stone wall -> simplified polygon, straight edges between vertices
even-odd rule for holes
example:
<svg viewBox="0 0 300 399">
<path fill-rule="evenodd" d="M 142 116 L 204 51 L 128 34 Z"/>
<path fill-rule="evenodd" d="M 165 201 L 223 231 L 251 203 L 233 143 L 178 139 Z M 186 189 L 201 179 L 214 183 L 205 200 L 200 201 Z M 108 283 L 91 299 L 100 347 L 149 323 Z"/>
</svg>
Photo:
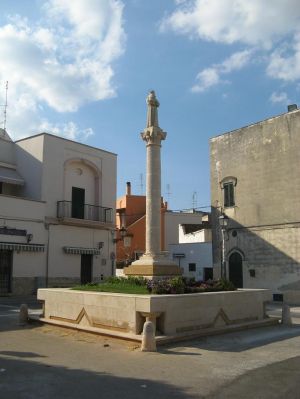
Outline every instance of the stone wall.
<svg viewBox="0 0 300 399">
<path fill-rule="evenodd" d="M 211 185 L 213 240 L 213 256 L 216 275 L 220 272 L 220 232 L 218 224 L 218 217 L 223 210 L 230 219 L 225 243 L 227 266 L 230 254 L 236 250 L 243 256 L 243 267 L 244 287 L 254 287 L 271 288 L 274 292 L 283 290 L 300 288 L 300 218 L 298 212 L 300 197 L 300 158 L 299 154 L 300 146 L 300 111 L 296 110 L 234 131 L 211 139 Z M 229 177 L 236 178 L 235 195 L 235 207 L 224 208 L 223 191 L 221 185 L 222 180 Z M 250 277 L 250 269 L 255 270 L 255 276 Z M 231 235 L 235 230 L 236 236 Z"/>
<path fill-rule="evenodd" d="M 271 292 L 267 290 L 242 290 L 222 292 L 212 292 L 192 294 L 170 295 L 141 295 L 59 289 L 38 289 L 38 299 L 44 302 L 44 313 L 42 321 L 64 326 L 131 339 L 139 339 L 145 320 L 149 318 L 156 326 L 158 335 L 171 336 L 185 336 L 197 333 L 206 332 L 212 333 L 222 329 L 236 326 L 250 327 L 268 321 L 265 312 L 265 306 L 271 299 Z"/>
</svg>

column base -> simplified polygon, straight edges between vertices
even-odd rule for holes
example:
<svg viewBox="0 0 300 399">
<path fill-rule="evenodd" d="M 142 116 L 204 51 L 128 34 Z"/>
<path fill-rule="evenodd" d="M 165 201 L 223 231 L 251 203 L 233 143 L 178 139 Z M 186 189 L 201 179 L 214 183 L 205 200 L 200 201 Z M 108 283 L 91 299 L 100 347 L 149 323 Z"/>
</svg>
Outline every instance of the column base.
<svg viewBox="0 0 300 399">
<path fill-rule="evenodd" d="M 161 277 L 173 277 L 182 275 L 182 271 L 180 267 L 176 263 L 172 261 L 165 255 L 162 254 L 153 256 L 149 255 L 143 255 L 139 260 L 134 262 L 128 267 L 124 268 L 124 274 L 127 276 L 134 276 L 143 277 L 151 279 Z"/>
</svg>

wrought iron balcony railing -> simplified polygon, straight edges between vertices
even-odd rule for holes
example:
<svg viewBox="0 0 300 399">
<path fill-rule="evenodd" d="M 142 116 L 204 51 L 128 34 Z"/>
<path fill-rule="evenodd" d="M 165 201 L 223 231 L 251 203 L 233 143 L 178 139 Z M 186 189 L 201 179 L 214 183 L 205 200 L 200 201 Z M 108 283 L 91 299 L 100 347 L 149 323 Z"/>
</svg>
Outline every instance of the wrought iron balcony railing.
<svg viewBox="0 0 300 399">
<path fill-rule="evenodd" d="M 97 221 L 105 223 L 112 223 L 112 208 L 103 207 L 86 204 L 81 204 L 75 203 L 71 201 L 57 201 L 57 218 L 74 218 L 88 220 Z"/>
</svg>

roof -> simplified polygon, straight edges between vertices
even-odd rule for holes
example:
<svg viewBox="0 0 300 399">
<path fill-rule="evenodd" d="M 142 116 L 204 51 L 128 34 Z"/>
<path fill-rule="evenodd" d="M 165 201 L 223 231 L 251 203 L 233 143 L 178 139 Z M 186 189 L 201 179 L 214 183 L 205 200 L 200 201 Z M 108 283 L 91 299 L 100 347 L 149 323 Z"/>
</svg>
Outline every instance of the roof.
<svg viewBox="0 0 300 399">
<path fill-rule="evenodd" d="M 181 224 L 182 228 L 183 227 L 185 235 L 186 234 L 188 234 L 199 231 L 200 230 L 207 229 L 211 228 L 211 223 L 206 221 L 204 221 L 200 224 Z"/>
<path fill-rule="evenodd" d="M 12 140 L 5 129 L 0 128 L 0 139 L 2 139 L 6 141 L 12 141 Z"/>
<path fill-rule="evenodd" d="M 253 126 L 258 125 L 262 123 L 288 115 L 294 114 L 298 112 L 300 112 L 300 109 L 295 109 L 297 110 L 287 112 L 274 116 L 267 118 L 251 124 L 243 126 L 239 128 L 231 130 L 232 131 L 225 132 L 215 136 L 211 137 L 210 140 L 213 140 L 217 138 L 225 135 L 230 134 L 243 129 L 252 127 Z"/>
<path fill-rule="evenodd" d="M 98 150 L 100 150 L 109 154 L 111 154 L 115 156 L 117 156 L 117 154 L 94 146 L 92 146 L 82 143 L 59 136 L 52 134 L 44 132 L 41 133 L 23 138 L 15 141 L 16 143 L 27 140 L 37 137 L 42 136 L 48 136 L 53 138 L 62 140 L 73 143 L 77 144 L 90 148 Z"/>
</svg>

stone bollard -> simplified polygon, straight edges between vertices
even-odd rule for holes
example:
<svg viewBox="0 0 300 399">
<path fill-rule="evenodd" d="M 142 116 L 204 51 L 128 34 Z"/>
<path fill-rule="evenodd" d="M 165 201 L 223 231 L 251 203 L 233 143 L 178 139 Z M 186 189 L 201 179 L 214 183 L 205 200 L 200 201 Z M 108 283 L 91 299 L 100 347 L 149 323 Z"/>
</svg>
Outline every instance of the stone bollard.
<svg viewBox="0 0 300 399">
<path fill-rule="evenodd" d="M 23 326 L 27 324 L 28 322 L 28 306 L 26 304 L 22 304 L 20 307 L 19 320 L 19 325 Z"/>
<path fill-rule="evenodd" d="M 284 303 L 282 309 L 282 324 L 285 325 L 291 325 L 292 323 L 292 321 L 290 311 L 290 306 L 288 304 Z"/>
<path fill-rule="evenodd" d="M 151 321 L 146 321 L 144 324 L 143 328 L 142 339 L 141 351 L 150 352 L 156 352 L 156 345 L 155 336 L 154 325 Z"/>
</svg>

